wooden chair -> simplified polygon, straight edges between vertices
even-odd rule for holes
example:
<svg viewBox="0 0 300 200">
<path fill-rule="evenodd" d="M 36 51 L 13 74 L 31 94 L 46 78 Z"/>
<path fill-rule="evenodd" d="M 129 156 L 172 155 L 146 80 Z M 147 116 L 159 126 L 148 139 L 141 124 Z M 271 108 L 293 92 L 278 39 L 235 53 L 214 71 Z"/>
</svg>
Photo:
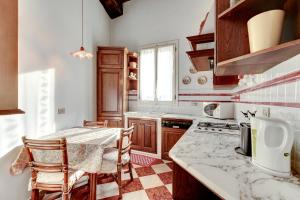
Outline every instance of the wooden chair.
<svg viewBox="0 0 300 200">
<path fill-rule="evenodd" d="M 107 120 L 101 121 L 90 121 L 84 120 L 83 123 L 83 127 L 92 128 L 104 128 L 108 127 L 108 122 Z"/>
<path fill-rule="evenodd" d="M 101 174 L 108 175 L 113 175 L 113 176 L 119 187 L 119 199 L 123 198 L 122 197 L 122 168 L 126 166 L 128 166 L 128 171 L 124 172 L 126 173 L 130 173 L 130 177 L 132 181 L 133 179 L 132 168 L 131 157 L 130 159 L 131 153 L 132 135 L 134 131 L 134 126 L 130 127 L 131 128 L 121 130 L 119 142 L 117 148 L 114 148 L 106 149 L 103 156 L 103 160 L 102 165 Z"/>
<path fill-rule="evenodd" d="M 69 195 L 72 189 L 76 187 L 75 183 L 81 186 L 89 182 L 86 180 L 80 179 L 85 182 L 79 182 L 79 179 L 84 176 L 84 172 L 79 170 L 80 171 L 75 171 L 69 170 L 68 164 L 68 160 L 66 139 L 64 138 L 56 140 L 34 140 L 23 137 L 22 140 L 23 140 L 24 146 L 28 153 L 29 157 L 29 165 L 31 169 L 31 187 L 32 191 L 31 196 L 31 200 L 39 200 L 39 191 L 46 192 L 61 192 L 62 199 L 65 200 L 69 199 Z M 62 158 L 61 162 L 55 163 L 45 163 L 35 160 L 34 155 L 35 151 L 58 151 Z"/>
</svg>

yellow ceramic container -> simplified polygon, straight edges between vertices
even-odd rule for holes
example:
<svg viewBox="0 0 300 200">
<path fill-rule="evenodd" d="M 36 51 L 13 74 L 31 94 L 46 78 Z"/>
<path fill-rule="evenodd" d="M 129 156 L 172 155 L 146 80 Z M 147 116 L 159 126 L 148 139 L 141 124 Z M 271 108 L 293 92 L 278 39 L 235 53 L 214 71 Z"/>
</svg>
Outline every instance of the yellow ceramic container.
<svg viewBox="0 0 300 200">
<path fill-rule="evenodd" d="M 275 46 L 279 44 L 281 38 L 283 25 L 284 17 L 285 12 L 282 10 L 271 10 L 259 14 L 253 17 L 249 20 L 247 24 L 248 28 L 248 32 L 250 45 L 250 52 L 254 52 Z"/>
</svg>

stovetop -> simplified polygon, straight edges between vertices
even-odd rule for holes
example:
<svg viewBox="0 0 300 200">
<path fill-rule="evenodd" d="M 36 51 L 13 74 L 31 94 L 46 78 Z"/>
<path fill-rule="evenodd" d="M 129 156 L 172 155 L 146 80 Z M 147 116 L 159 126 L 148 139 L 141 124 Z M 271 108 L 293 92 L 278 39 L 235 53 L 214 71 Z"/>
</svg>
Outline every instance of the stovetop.
<svg viewBox="0 0 300 200">
<path fill-rule="evenodd" d="M 230 123 L 223 123 L 217 122 L 219 123 L 211 122 L 199 122 L 195 131 L 198 132 L 213 132 L 229 134 L 240 134 L 239 127 L 239 125 L 238 124 Z"/>
</svg>

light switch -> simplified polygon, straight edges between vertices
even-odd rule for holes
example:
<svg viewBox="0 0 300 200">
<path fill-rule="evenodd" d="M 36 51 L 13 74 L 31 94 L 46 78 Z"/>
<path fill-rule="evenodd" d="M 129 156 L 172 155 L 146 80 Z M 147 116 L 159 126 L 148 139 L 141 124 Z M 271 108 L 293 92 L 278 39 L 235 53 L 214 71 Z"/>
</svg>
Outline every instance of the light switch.
<svg viewBox="0 0 300 200">
<path fill-rule="evenodd" d="M 64 108 L 58 108 L 57 113 L 58 114 L 65 114 L 66 113 L 66 109 Z"/>
</svg>

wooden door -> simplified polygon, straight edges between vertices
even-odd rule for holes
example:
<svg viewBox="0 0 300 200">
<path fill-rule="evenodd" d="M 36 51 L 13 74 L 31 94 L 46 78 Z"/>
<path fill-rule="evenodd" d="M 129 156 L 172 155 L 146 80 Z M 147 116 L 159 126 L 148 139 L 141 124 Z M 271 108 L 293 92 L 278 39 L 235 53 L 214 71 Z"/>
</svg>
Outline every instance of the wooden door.
<svg viewBox="0 0 300 200">
<path fill-rule="evenodd" d="M 128 127 L 134 126 L 134 131 L 132 137 L 132 148 L 136 150 L 142 150 L 142 137 L 140 133 L 139 135 L 139 125 L 140 121 L 139 119 L 129 118 L 128 119 Z"/>
<path fill-rule="evenodd" d="M 123 69 L 108 69 L 100 68 L 98 71 L 98 107 L 98 116 L 105 117 L 122 117 L 123 115 L 122 105 L 123 101 Z"/>
<path fill-rule="evenodd" d="M 139 126 L 139 131 L 142 137 L 142 150 L 146 152 L 152 153 L 156 153 L 157 152 L 156 143 L 156 121 L 154 120 L 141 120 Z"/>
<path fill-rule="evenodd" d="M 172 148 L 183 135 L 186 131 L 186 129 L 182 129 L 168 128 L 162 128 L 162 158 L 170 160 L 169 156 L 169 152 Z"/>
</svg>

